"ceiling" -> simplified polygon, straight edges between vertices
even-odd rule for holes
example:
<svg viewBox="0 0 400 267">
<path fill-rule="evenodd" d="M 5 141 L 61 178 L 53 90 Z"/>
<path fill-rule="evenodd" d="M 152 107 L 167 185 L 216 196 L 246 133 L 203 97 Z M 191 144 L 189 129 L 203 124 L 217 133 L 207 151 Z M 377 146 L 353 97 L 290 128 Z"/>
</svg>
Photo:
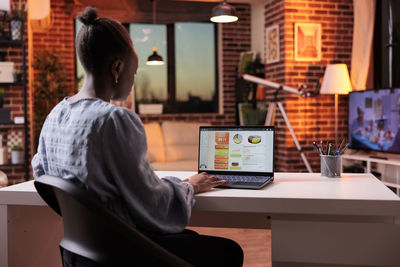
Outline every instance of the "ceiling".
<svg viewBox="0 0 400 267">
<path fill-rule="evenodd" d="M 71 0 L 74 2 L 73 13 L 76 14 L 80 12 L 85 6 L 92 6 L 97 8 L 100 17 L 110 17 L 118 20 L 122 22 L 131 22 L 152 23 L 152 0 Z M 158 0 L 156 9 L 157 19 L 157 23 L 169 23 L 181 21 L 208 21 L 213 7 L 220 1 L 218 0 L 193 0 L 189 1 L 175 0 Z"/>
</svg>

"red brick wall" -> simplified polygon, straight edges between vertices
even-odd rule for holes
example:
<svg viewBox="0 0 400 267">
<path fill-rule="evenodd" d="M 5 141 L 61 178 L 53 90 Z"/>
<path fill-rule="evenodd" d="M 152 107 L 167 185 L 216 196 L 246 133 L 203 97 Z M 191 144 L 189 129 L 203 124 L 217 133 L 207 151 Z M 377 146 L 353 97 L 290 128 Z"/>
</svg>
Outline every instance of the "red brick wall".
<svg viewBox="0 0 400 267">
<path fill-rule="evenodd" d="M 307 84 L 309 92 L 314 90 L 317 80 L 323 76 L 326 65 L 337 61 L 347 64 L 350 72 L 353 18 L 353 6 L 351 0 L 317 0 L 313 1 L 279 0 L 268 0 L 265 6 L 265 25 L 267 26 L 278 23 L 280 31 L 280 62 L 266 65 L 266 78 L 294 87 L 298 84 Z M 315 172 L 319 171 L 319 157 L 311 145 L 313 141 L 320 140 L 334 141 L 335 137 L 334 126 L 334 97 L 330 95 L 311 98 L 301 98 L 294 94 L 286 93 L 281 95 L 284 99 L 287 115 L 309 162 Z M 320 23 L 322 30 L 322 61 L 294 61 L 294 26 L 295 22 L 306 23 Z M 277 136 L 276 152 L 276 171 L 307 171 L 280 113 L 276 117 Z M 347 128 L 348 96 L 339 96 L 339 140 L 347 136 Z M 272 90 L 267 90 L 269 96 Z"/>
<path fill-rule="evenodd" d="M 235 82 L 236 69 L 239 59 L 240 52 L 246 51 L 250 50 L 250 4 L 235 4 L 239 18 L 239 22 L 222 25 L 222 48 L 223 92 L 223 102 L 224 114 L 213 113 L 203 114 L 173 114 L 151 115 L 141 115 L 143 122 L 170 120 L 181 121 L 196 121 L 210 123 L 217 125 L 225 124 L 232 125 L 236 123 Z M 73 88 L 75 81 L 74 27 L 74 15 L 78 8 L 70 8 L 69 1 L 59 0 L 51 0 L 51 11 L 53 14 L 53 23 L 51 27 L 45 31 L 33 31 L 30 37 L 30 62 L 33 61 L 34 52 L 40 50 L 53 50 L 57 52 L 61 61 L 65 63 L 68 80 L 67 86 Z M 35 73 L 31 73 L 31 85 L 34 81 Z M 32 147 L 32 154 L 36 153 L 36 147 Z M 35 112 L 35 107 L 31 104 L 32 112 Z M 34 140 L 34 136 L 31 141 Z"/>
<path fill-rule="evenodd" d="M 235 93 L 235 81 L 236 69 L 239 59 L 240 52 L 251 50 L 250 35 L 250 4 L 235 4 L 239 18 L 239 22 L 222 25 L 222 44 L 222 48 L 223 92 L 223 102 L 224 114 L 211 113 L 207 114 L 173 114 L 151 115 L 141 115 L 143 122 L 168 120 L 191 121 L 202 121 L 216 125 L 221 124 L 235 124 L 236 120 Z M 54 13 L 54 19 L 53 27 L 45 32 L 34 32 L 32 44 L 33 51 L 40 49 L 55 49 L 59 54 L 62 61 L 66 63 L 69 80 L 69 86 L 73 85 L 75 76 L 74 71 L 74 50 L 73 46 L 74 34 L 73 16 L 68 11 L 70 10 L 63 0 L 51 0 L 51 8 Z"/>
<path fill-rule="evenodd" d="M 267 78 L 291 86 L 295 86 L 299 83 L 305 83 L 313 91 L 316 82 L 323 74 L 326 65 L 335 61 L 341 61 L 350 66 L 353 15 L 351 0 L 306 1 L 280 0 L 268 0 L 265 5 L 265 26 L 279 23 L 280 33 L 280 62 L 266 65 L 265 72 Z M 197 121 L 211 123 L 215 125 L 223 124 L 227 125 L 234 124 L 236 119 L 235 94 L 235 76 L 240 52 L 251 50 L 250 35 L 250 4 L 235 4 L 239 18 L 239 22 L 222 25 L 222 42 L 223 98 L 224 114 L 179 114 L 141 115 L 143 122 L 168 120 L 187 121 Z M 315 98 L 305 99 L 293 95 L 281 94 L 285 99 L 286 112 L 298 138 L 314 171 L 319 171 L 319 159 L 311 145 L 313 140 L 334 140 L 334 106 L 333 96 L 319 96 Z M 70 78 L 69 85 L 73 87 L 75 74 L 74 69 L 74 53 L 73 42 L 74 36 L 73 15 L 69 14 L 70 7 L 62 0 L 52 0 L 51 4 L 55 19 L 52 27 L 49 31 L 42 33 L 34 33 L 32 41 L 33 49 L 53 48 L 59 50 L 60 57 L 67 65 L 66 70 Z M 302 62 L 294 61 L 294 22 L 304 22 L 321 23 L 322 29 L 322 60 L 317 62 Z M 276 162 L 277 171 L 306 171 L 293 142 L 289 132 L 282 118 L 278 112 L 276 120 L 277 133 Z M 342 95 L 339 99 L 339 136 L 344 137 L 347 133 L 347 97 Z M 272 98 L 271 89 L 267 89 L 267 99 Z"/>
</svg>

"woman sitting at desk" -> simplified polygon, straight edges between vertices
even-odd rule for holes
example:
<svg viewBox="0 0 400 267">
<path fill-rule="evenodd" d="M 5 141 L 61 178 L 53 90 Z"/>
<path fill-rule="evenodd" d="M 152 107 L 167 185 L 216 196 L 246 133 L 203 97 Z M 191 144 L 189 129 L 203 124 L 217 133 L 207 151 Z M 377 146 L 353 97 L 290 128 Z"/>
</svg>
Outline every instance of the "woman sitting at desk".
<svg viewBox="0 0 400 267">
<path fill-rule="evenodd" d="M 96 9 L 88 7 L 79 19 L 84 25 L 77 36 L 76 45 L 78 55 L 86 73 L 84 84 L 78 93 L 61 101 L 49 114 L 42 128 L 37 153 L 31 161 L 35 178 L 45 174 L 73 180 L 81 184 L 118 215 L 136 227 L 156 242 L 170 251 L 196 266 L 242 266 L 243 253 L 239 245 L 228 239 L 201 235 L 185 229 L 190 217 L 195 193 L 206 191 L 224 182 L 205 173 L 193 175 L 184 181 L 171 177 L 159 179 L 150 167 L 146 154 L 147 148 L 144 128 L 137 114 L 129 110 L 109 104 L 110 100 L 125 100 L 131 90 L 138 65 L 138 59 L 128 32 L 120 23 L 108 18 L 98 18 Z M 64 261 L 75 261 L 76 256 L 64 251 Z"/>
</svg>

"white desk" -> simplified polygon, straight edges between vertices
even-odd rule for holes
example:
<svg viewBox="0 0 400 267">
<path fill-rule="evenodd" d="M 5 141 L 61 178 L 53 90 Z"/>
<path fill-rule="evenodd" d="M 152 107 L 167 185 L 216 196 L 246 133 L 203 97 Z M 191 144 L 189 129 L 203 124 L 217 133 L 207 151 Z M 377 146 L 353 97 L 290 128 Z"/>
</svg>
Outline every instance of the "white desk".
<svg viewBox="0 0 400 267">
<path fill-rule="evenodd" d="M 196 195 L 196 202 L 192 215 L 191 226 L 209 226 L 267 228 L 271 223 L 272 235 L 272 259 L 274 267 L 287 266 L 305 266 L 309 267 L 320 266 L 400 266 L 400 224 L 395 218 L 400 216 L 400 199 L 378 180 L 370 174 L 343 174 L 341 179 L 321 178 L 319 174 L 299 173 L 277 173 L 274 183 L 260 190 L 217 189 Z M 0 189 L 0 231 L 1 237 L 0 266 L 62 266 L 56 263 L 59 259 L 58 243 L 62 235 L 62 222 L 39 197 L 31 181 L 6 188 Z M 186 178 L 193 172 L 157 172 L 160 177 L 170 175 Z"/>
</svg>

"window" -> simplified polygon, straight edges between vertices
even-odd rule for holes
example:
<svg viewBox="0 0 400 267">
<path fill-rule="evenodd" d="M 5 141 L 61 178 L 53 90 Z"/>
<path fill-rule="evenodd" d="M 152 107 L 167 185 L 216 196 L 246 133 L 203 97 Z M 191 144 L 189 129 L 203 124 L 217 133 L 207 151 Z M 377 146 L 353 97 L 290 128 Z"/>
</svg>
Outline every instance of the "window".
<svg viewBox="0 0 400 267">
<path fill-rule="evenodd" d="M 151 102 L 164 104 L 164 112 L 171 113 L 195 113 L 218 112 L 217 62 L 216 27 L 213 23 L 176 23 L 156 26 L 156 45 L 159 52 L 166 64 L 159 66 L 146 66 L 147 57 L 151 54 L 154 43 L 154 26 L 150 24 L 130 24 L 129 28 L 132 40 L 139 57 L 139 66 L 135 81 L 135 95 L 136 107 L 140 103 L 146 103 Z"/>
<path fill-rule="evenodd" d="M 217 40 L 217 26 L 213 23 L 204 23 L 179 23 L 163 25 L 141 24 L 131 24 L 127 25 L 130 35 L 139 58 L 139 64 L 135 80 L 135 102 L 136 110 L 139 103 L 163 103 L 164 113 L 207 113 L 218 112 Z M 146 66 L 147 57 L 151 54 L 154 43 L 157 47 L 158 52 L 166 63 L 161 66 Z M 77 57 L 76 64 L 76 72 L 80 87 L 83 83 L 84 71 Z M 76 35 L 83 25 L 77 19 L 75 25 Z"/>
<path fill-rule="evenodd" d="M 167 99 L 167 90 L 168 86 L 167 71 L 167 66 L 166 64 L 159 66 L 150 66 L 146 65 L 147 58 L 152 52 L 152 48 L 154 45 L 154 27 L 149 24 L 131 24 L 129 27 L 129 31 L 136 51 L 138 55 L 139 64 L 135 78 L 135 97 L 136 103 L 166 103 Z M 155 30 L 157 34 L 155 44 L 158 50 L 158 54 L 162 55 L 163 60 L 167 62 L 167 42 L 166 38 L 167 28 L 165 25 L 157 25 Z"/>
</svg>

